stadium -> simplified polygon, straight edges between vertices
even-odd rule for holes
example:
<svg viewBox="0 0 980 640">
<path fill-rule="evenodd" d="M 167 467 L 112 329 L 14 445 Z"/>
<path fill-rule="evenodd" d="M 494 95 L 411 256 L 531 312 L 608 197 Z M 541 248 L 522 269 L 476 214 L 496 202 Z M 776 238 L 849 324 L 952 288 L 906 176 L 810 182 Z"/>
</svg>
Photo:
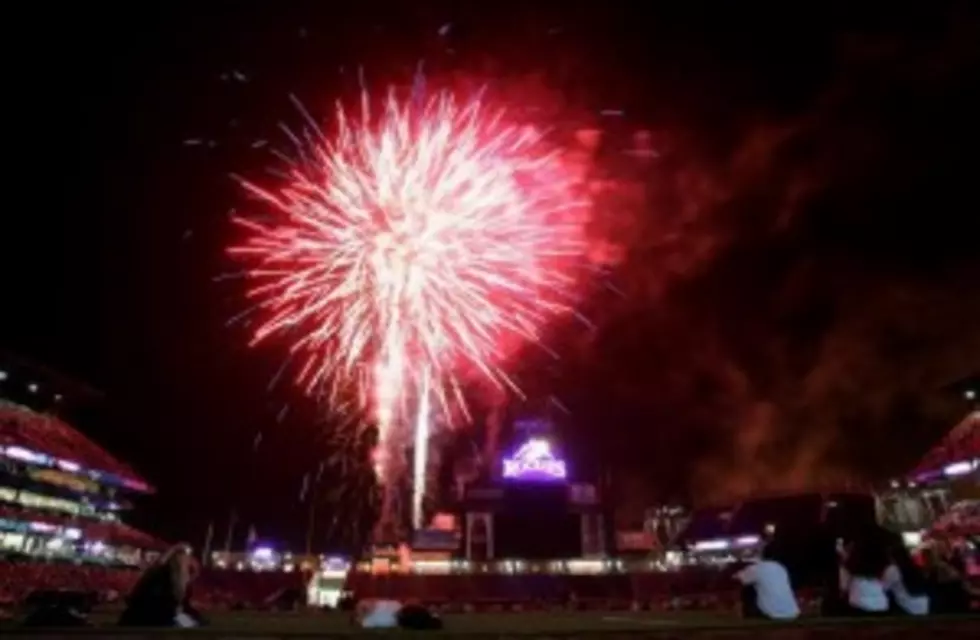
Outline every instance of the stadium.
<svg viewBox="0 0 980 640">
<path fill-rule="evenodd" d="M 961 540 L 975 557 L 976 511 L 978 413 L 974 407 L 901 483 L 877 492 L 839 489 L 792 495 L 755 497 L 736 505 L 686 510 L 675 507 L 650 507 L 642 531 L 615 531 L 613 503 L 599 485 L 576 477 L 562 456 L 557 438 L 543 421 L 515 424 L 516 445 L 498 461 L 494 474 L 469 481 L 430 523 L 397 548 L 377 549 L 362 559 L 297 555 L 264 543 L 238 552 L 218 551 L 206 555 L 192 590 L 195 605 L 209 614 L 217 631 L 272 634 L 350 631 L 348 615 L 327 613 L 344 605 L 344 594 L 363 600 L 394 599 L 421 603 L 441 613 L 458 632 L 508 632 L 518 628 L 543 633 L 614 631 L 649 634 L 679 627 L 693 633 L 749 631 L 738 623 L 739 593 L 732 587 L 730 567 L 757 556 L 761 545 L 778 530 L 801 542 L 800 556 L 811 552 L 802 533 L 821 530 L 845 537 L 850 528 L 875 520 L 917 535 L 905 538 L 914 547 L 934 536 Z M 133 470 L 74 429 L 66 417 L 74 406 L 99 401 L 98 394 L 36 365 L 8 358 L 0 367 L 0 471 L 0 554 L 0 605 L 13 614 L 21 608 L 84 593 L 90 603 L 92 623 L 112 625 L 142 566 L 151 564 L 166 543 L 123 522 L 134 498 L 153 495 L 153 488 Z M 820 606 L 820 589 L 804 564 L 790 567 L 803 611 L 815 612 Z M 890 630 L 897 637 L 909 630 L 904 626 Z M 817 624 L 807 633 L 831 632 Z"/>
</svg>

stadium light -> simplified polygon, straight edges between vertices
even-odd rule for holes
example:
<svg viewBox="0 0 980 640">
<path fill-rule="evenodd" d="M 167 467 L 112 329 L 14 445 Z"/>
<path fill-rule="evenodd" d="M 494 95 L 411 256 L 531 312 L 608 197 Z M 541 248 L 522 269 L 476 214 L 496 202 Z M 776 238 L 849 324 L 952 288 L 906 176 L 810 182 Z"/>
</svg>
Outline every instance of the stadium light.
<svg viewBox="0 0 980 640">
<path fill-rule="evenodd" d="M 2 370 L 0 370 L 0 382 L 5 381 L 8 377 L 8 375 L 6 371 Z"/>
<path fill-rule="evenodd" d="M 969 461 L 963 461 L 954 463 L 946 466 L 943 470 L 944 475 L 948 477 L 953 477 L 967 475 L 978 468 L 978 460 L 971 460 Z"/>
<path fill-rule="evenodd" d="M 973 389 L 967 389 L 964 393 L 965 400 L 974 401 L 977 397 L 977 392 Z M 0 377 L 0 381 L 4 378 Z"/>
<path fill-rule="evenodd" d="M 28 391 L 32 393 L 36 393 L 38 390 L 38 386 L 37 384 L 32 382 L 28 386 Z"/>
</svg>

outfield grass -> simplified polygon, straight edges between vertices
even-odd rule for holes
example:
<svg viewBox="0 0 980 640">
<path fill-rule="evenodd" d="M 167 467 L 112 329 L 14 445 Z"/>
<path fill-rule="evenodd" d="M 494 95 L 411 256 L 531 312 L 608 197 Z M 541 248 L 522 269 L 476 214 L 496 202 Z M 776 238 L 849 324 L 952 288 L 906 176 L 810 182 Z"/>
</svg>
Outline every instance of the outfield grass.
<svg viewBox="0 0 980 640">
<path fill-rule="evenodd" d="M 442 616 L 446 631 L 464 634 L 512 634 L 516 633 L 547 634 L 562 634 L 579 632 L 620 631 L 633 629 L 670 628 L 724 625 L 739 622 L 733 616 L 690 613 L 656 614 L 633 614 L 626 612 L 517 612 L 511 613 L 494 613 L 446 614 Z M 222 615 L 211 619 L 211 627 L 222 630 L 305 634 L 362 632 L 352 625 L 348 614 L 259 614 Z"/>
<path fill-rule="evenodd" d="M 745 622 L 732 615 L 694 612 L 664 613 L 592 612 L 524 612 L 504 613 L 447 614 L 444 618 L 445 631 L 435 634 L 443 637 L 462 636 L 469 638 L 534 637 L 571 638 L 601 635 L 607 638 L 698 638 L 704 640 L 739 638 L 845 640 L 849 638 L 869 638 L 895 640 L 941 637 L 945 640 L 955 640 L 980 637 L 980 617 L 954 619 L 948 618 L 914 619 L 903 618 L 846 620 L 812 618 L 790 623 Z M 192 630 L 156 629 L 122 629 L 114 626 L 115 616 L 93 615 L 94 627 L 74 630 L 50 630 L 26 629 L 8 625 L 0 626 L 0 634 L 8 637 L 29 635 L 36 639 L 75 638 L 122 640 L 197 635 L 212 640 L 231 638 L 284 638 L 343 637 L 386 634 L 413 635 L 433 632 L 369 631 L 354 628 L 347 614 L 310 612 L 286 613 L 256 612 L 222 612 L 211 615 L 209 627 Z"/>
<path fill-rule="evenodd" d="M 447 631 L 469 634 L 554 633 L 561 634 L 576 632 L 703 626 L 714 626 L 737 623 L 737 619 L 730 615 L 684 612 L 664 614 L 616 612 L 515 612 L 511 613 L 464 613 L 446 614 L 442 616 Z M 341 635 L 366 632 L 352 624 L 350 613 L 300 612 L 221 612 L 207 613 L 208 625 L 197 632 L 298 635 L 335 634 Z M 95 628 L 107 631 L 116 627 L 117 614 L 95 613 L 89 617 Z M 4 625 L 0 631 L 10 631 L 11 625 Z"/>
</svg>

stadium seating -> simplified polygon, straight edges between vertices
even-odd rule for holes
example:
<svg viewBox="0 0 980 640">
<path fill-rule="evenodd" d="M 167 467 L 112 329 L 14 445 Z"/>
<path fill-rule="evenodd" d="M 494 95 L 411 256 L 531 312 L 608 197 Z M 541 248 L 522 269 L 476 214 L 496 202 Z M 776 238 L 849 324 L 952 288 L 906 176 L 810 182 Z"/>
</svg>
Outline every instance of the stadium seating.
<svg viewBox="0 0 980 640">
<path fill-rule="evenodd" d="M 57 417 L 47 413 L 38 413 L 20 405 L 0 400 L 0 446 L 18 446 L 35 451 L 42 452 L 52 457 L 72 461 L 90 469 L 97 469 L 143 484 L 138 475 L 129 467 L 113 457 L 100 447 Z"/>
<path fill-rule="evenodd" d="M 249 572 L 207 569 L 201 573 L 192 586 L 192 598 L 206 608 L 225 607 L 256 609 L 276 608 L 280 605 L 279 596 L 285 593 L 299 590 L 305 596 L 306 585 L 303 573 L 293 572 Z"/>
<path fill-rule="evenodd" d="M 68 563 L 15 562 L 0 560 L 0 605 L 8 606 L 18 604 L 26 600 L 32 593 L 40 591 L 70 590 L 92 592 L 96 593 L 101 601 L 112 601 L 127 593 L 131 589 L 139 575 L 138 571 L 132 569 L 94 565 L 80 565 Z"/>
</svg>

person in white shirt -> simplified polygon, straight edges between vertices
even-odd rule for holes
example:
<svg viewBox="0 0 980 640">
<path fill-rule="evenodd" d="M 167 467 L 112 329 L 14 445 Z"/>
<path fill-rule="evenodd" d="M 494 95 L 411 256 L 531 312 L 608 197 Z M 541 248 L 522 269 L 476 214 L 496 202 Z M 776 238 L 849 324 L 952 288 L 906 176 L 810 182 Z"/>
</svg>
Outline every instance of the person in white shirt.
<svg viewBox="0 0 980 640">
<path fill-rule="evenodd" d="M 903 571 L 895 564 L 891 564 L 885 571 L 882 581 L 884 587 L 893 597 L 898 607 L 906 614 L 916 616 L 927 615 L 929 611 L 929 598 L 924 586 L 920 592 L 918 583 L 913 591 L 908 587 L 909 581 L 903 575 Z"/>
<path fill-rule="evenodd" d="M 882 579 L 886 569 L 890 562 L 884 537 L 876 534 L 865 534 L 851 546 L 844 561 L 841 573 L 842 588 L 846 591 L 850 615 L 871 615 L 886 614 L 889 609 L 889 602 Z"/>
<path fill-rule="evenodd" d="M 847 573 L 845 577 L 848 585 L 847 590 L 848 603 L 851 609 L 850 614 L 856 615 L 888 613 L 889 603 L 882 579 L 878 577 L 859 576 Z"/>
<path fill-rule="evenodd" d="M 929 614 L 930 605 L 928 591 L 928 584 L 924 572 L 917 566 L 900 536 L 895 535 L 892 539 L 890 546 L 891 563 L 886 569 L 881 580 L 886 591 L 890 593 L 896 604 L 904 613 L 917 616 Z"/>
<path fill-rule="evenodd" d="M 774 559 L 772 542 L 763 549 L 760 561 L 750 565 L 738 573 L 735 578 L 748 588 L 748 593 L 743 596 L 743 615 L 748 618 L 753 617 L 763 617 L 775 620 L 792 620 L 799 616 L 800 610 L 793 591 L 788 573 L 784 565 Z"/>
<path fill-rule="evenodd" d="M 398 627 L 398 615 L 402 608 L 400 601 L 380 599 L 378 600 L 369 600 L 358 603 L 358 621 L 361 627 L 376 629 Z"/>
</svg>

